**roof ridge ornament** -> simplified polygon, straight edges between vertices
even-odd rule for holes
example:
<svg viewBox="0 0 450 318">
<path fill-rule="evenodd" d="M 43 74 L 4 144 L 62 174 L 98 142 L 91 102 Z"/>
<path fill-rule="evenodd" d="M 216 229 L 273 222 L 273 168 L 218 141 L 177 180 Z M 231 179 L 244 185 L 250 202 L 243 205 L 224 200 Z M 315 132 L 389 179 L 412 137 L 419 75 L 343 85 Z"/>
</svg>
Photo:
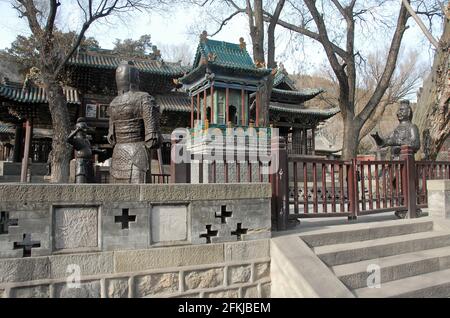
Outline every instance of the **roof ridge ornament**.
<svg viewBox="0 0 450 318">
<path fill-rule="evenodd" d="M 29 69 L 29 70 L 25 77 L 23 84 L 22 90 L 27 91 L 34 85 L 39 87 L 41 83 L 42 85 L 41 75 L 41 71 L 38 67 L 34 66 Z"/>
<path fill-rule="evenodd" d="M 240 37 L 239 40 L 239 45 L 241 49 L 242 50 L 246 50 L 246 42 L 245 42 L 243 37 Z"/>
<path fill-rule="evenodd" d="M 214 62 L 216 60 L 217 56 L 217 54 L 215 53 L 210 52 L 209 54 L 208 52 L 208 61 L 210 62 Z"/>
<path fill-rule="evenodd" d="M 208 34 L 206 30 L 205 30 L 201 33 L 200 38 L 200 42 L 205 43 L 207 42 L 208 38 L 207 39 L 208 35 Z"/>
<path fill-rule="evenodd" d="M 255 61 L 256 68 L 265 68 L 266 65 L 264 61 L 258 60 Z"/>
</svg>

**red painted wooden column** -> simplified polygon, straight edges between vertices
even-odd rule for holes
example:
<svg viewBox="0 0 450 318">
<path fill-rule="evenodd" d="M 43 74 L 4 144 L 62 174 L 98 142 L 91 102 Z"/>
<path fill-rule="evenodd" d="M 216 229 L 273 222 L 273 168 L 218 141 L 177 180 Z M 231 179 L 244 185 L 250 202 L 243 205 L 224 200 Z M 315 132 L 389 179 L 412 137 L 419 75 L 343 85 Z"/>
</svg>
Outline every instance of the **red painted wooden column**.
<svg viewBox="0 0 450 318">
<path fill-rule="evenodd" d="M 228 125 L 229 119 L 229 89 L 227 86 L 226 91 L 226 123 L 224 124 Z"/>
<path fill-rule="evenodd" d="M 246 123 L 245 118 L 245 92 L 243 88 L 241 91 L 241 120 L 242 126 L 245 126 Z"/>
<path fill-rule="evenodd" d="M 255 123 L 255 127 L 259 127 L 259 119 L 260 103 L 260 94 L 258 91 L 256 94 L 256 110 Z"/>
<path fill-rule="evenodd" d="M 312 144 L 311 142 L 312 148 L 312 155 L 315 155 L 315 129 L 313 126 L 312 131 Z"/>
<path fill-rule="evenodd" d="M 211 113 L 210 124 L 213 124 L 215 121 L 215 116 L 214 112 L 215 114 L 214 103 L 214 88 L 212 83 L 211 86 Z"/>
<path fill-rule="evenodd" d="M 202 119 L 203 123 L 202 122 L 204 128 L 206 124 L 207 114 L 206 109 L 208 108 L 206 106 L 207 102 L 207 91 L 205 88 L 204 92 L 204 96 L 203 113 Z"/>
<path fill-rule="evenodd" d="M 194 126 L 194 96 L 191 96 L 191 128 L 195 127 Z"/>
<path fill-rule="evenodd" d="M 197 121 L 201 120 L 200 119 L 200 95 L 201 94 L 197 93 Z"/>
<path fill-rule="evenodd" d="M 21 182 L 27 182 L 28 162 L 28 161 L 30 154 L 30 150 L 32 138 L 32 125 L 29 119 L 25 123 L 25 136 L 24 155 L 22 160 L 21 175 Z"/>
</svg>

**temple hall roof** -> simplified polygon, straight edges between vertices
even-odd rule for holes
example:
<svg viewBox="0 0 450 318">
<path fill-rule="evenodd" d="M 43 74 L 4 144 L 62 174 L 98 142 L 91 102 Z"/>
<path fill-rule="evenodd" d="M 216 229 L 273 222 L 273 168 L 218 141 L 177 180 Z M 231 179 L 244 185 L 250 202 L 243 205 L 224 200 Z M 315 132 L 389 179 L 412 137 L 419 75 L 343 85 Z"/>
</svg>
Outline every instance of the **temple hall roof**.
<svg viewBox="0 0 450 318">
<path fill-rule="evenodd" d="M 190 112 L 191 102 L 188 94 L 181 92 L 171 92 L 171 93 L 160 95 L 155 95 L 155 99 L 160 107 L 161 112 L 167 111 L 184 112 Z"/>
<path fill-rule="evenodd" d="M 274 76 L 273 86 L 274 88 L 296 90 L 296 87 L 294 82 L 289 76 L 282 63 L 280 66 L 277 70 L 276 74 Z"/>
<path fill-rule="evenodd" d="M 339 107 L 328 109 L 322 109 L 308 108 L 300 107 L 299 105 L 274 102 L 270 102 L 270 110 L 285 113 L 306 115 L 310 115 L 315 117 L 321 120 L 324 120 L 332 117 L 340 112 Z"/>
<path fill-rule="evenodd" d="M 48 102 L 46 90 L 43 87 L 33 86 L 26 88 L 24 88 L 22 83 L 12 82 L 8 81 L 0 84 L 0 99 L 3 99 L 20 103 L 34 103 L 43 104 Z M 66 96 L 67 102 L 70 104 L 81 104 L 77 90 L 73 88 L 69 87 L 64 87 L 63 90 Z"/>
<path fill-rule="evenodd" d="M 192 71 L 180 79 L 182 83 L 189 83 L 205 73 L 206 68 L 216 71 L 237 75 L 250 76 L 260 78 L 270 74 L 271 70 L 264 68 L 258 68 L 253 61 L 246 48 L 246 46 L 241 38 L 241 43 L 237 44 L 209 39 L 204 35 L 203 35 L 197 48 Z"/>
<path fill-rule="evenodd" d="M 81 51 L 75 54 L 69 61 L 69 66 L 92 67 L 102 69 L 116 69 L 123 59 L 130 60 L 134 62 L 139 71 L 145 73 L 175 77 L 181 76 L 190 70 L 190 67 L 183 66 L 179 63 L 166 62 L 161 59 L 157 59 L 141 57 L 133 57 L 127 58 L 113 53 L 113 51 L 101 49 L 99 50 L 93 50 Z"/>
</svg>

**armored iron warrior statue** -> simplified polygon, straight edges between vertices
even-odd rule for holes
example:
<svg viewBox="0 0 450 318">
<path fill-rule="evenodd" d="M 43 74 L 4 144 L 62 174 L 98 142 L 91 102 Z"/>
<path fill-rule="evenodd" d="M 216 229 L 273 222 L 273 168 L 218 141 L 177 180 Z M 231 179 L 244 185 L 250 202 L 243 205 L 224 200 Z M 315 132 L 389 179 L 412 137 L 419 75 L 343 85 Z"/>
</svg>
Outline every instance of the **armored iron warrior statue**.
<svg viewBox="0 0 450 318">
<path fill-rule="evenodd" d="M 116 79 L 118 95 L 110 104 L 110 115 L 108 139 L 109 143 L 114 146 L 110 172 L 112 183 L 146 183 L 151 182 L 150 174 L 151 160 L 149 150 L 159 148 L 162 140 L 160 129 L 160 112 L 159 107 L 153 97 L 147 93 L 139 91 L 139 72 L 132 62 L 123 61 L 118 67 L 116 71 Z"/>
<path fill-rule="evenodd" d="M 384 147 L 391 146 L 391 154 L 394 159 L 398 159 L 400 154 L 400 150 L 402 145 L 407 145 L 411 147 L 415 154 L 420 148 L 420 136 L 418 128 L 412 121 L 413 113 L 408 100 L 403 100 L 400 102 L 400 106 L 397 112 L 397 117 L 399 121 L 399 125 L 395 129 L 389 137 L 383 138 L 379 136 L 378 132 L 371 135 L 374 139 L 378 147 Z"/>
<path fill-rule="evenodd" d="M 104 154 L 105 151 L 93 148 L 91 146 L 88 135 L 93 133 L 93 130 L 87 126 L 85 118 L 79 118 L 75 127 L 75 130 L 68 136 L 67 142 L 72 145 L 76 152 L 75 155 L 76 164 L 75 173 L 75 183 L 94 183 L 94 175 L 93 162 L 92 158 L 94 154 Z"/>
</svg>

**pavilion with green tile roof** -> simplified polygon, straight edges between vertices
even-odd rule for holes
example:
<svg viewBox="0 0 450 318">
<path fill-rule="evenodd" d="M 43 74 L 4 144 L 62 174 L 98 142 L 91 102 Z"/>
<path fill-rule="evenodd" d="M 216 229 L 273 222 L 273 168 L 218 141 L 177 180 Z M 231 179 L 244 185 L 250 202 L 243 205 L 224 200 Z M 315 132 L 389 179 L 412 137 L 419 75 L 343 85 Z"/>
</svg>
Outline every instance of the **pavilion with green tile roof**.
<svg viewBox="0 0 450 318">
<path fill-rule="evenodd" d="M 200 42 L 197 48 L 192 71 L 179 80 L 188 92 L 191 99 L 191 127 L 219 126 L 248 126 L 252 121 L 258 128 L 260 104 L 259 90 L 272 70 L 257 67 L 247 51 L 245 43 L 241 37 L 239 44 L 231 43 L 209 39 L 204 31 L 200 38 Z M 282 65 L 275 72 L 269 108 L 269 119 L 272 126 L 279 129 L 280 133 L 289 142 L 288 151 L 292 154 L 310 155 L 314 154 L 314 137 L 316 128 L 320 123 L 332 117 L 339 112 L 338 108 L 324 109 L 308 108 L 303 104 L 324 92 L 321 88 L 307 89 L 297 89 L 293 81 Z"/>
<path fill-rule="evenodd" d="M 340 111 L 338 107 L 326 109 L 321 109 L 305 106 L 305 102 L 311 100 L 325 91 L 321 88 L 297 89 L 294 83 L 282 64 L 281 64 L 274 76 L 274 80 L 269 109 L 270 122 L 273 127 L 279 128 L 280 134 L 285 137 L 288 143 L 287 146 L 288 153 L 292 155 L 315 155 L 315 134 L 317 126 L 322 122 L 334 116 Z"/>
<path fill-rule="evenodd" d="M 188 92 L 191 99 L 191 127 L 211 125 L 225 126 L 229 124 L 236 126 L 248 126 L 252 119 L 257 127 L 260 106 L 257 100 L 256 105 L 256 118 L 250 118 L 250 101 L 252 92 L 258 94 L 263 80 L 270 74 L 271 70 L 257 67 L 247 51 L 245 42 L 241 39 L 239 44 L 231 43 L 209 39 L 204 31 L 200 38 L 200 42 L 197 48 L 192 71 L 178 80 Z"/>
</svg>

